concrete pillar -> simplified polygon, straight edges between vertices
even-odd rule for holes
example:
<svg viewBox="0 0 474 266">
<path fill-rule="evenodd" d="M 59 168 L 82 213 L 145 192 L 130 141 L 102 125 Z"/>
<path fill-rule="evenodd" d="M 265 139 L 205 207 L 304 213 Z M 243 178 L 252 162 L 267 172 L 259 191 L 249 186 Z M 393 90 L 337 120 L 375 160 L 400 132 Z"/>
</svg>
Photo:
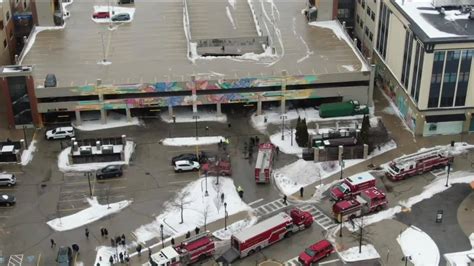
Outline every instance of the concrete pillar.
<svg viewBox="0 0 474 266">
<path fill-rule="evenodd" d="M 74 143 L 76 140 L 76 138 L 71 138 L 70 141 L 71 146 L 73 147 Z"/>
<path fill-rule="evenodd" d="M 80 110 L 75 110 L 76 125 L 81 125 L 82 123 L 81 117 Z"/>
<path fill-rule="evenodd" d="M 127 103 L 125 110 L 126 112 L 126 114 L 127 122 L 131 122 L 132 118 L 131 116 L 131 112 L 129 107 Z"/>
<path fill-rule="evenodd" d="M 336 131 L 339 130 L 339 121 L 337 121 L 335 122 L 336 130 Z"/>
<path fill-rule="evenodd" d="M 471 120 L 473 116 L 474 115 L 470 112 L 469 111 L 466 115 L 466 120 L 463 125 L 463 132 L 465 133 L 469 133 L 470 126 Z"/>
<path fill-rule="evenodd" d="M 75 141 L 73 143 L 73 148 L 71 150 L 71 154 L 74 150 L 74 152 L 78 151 L 79 145 L 78 147 L 78 143 L 79 142 Z"/>
<path fill-rule="evenodd" d="M 216 107 L 217 115 L 220 116 L 222 115 L 221 106 L 221 102 L 218 102 L 216 105 Z"/>
<path fill-rule="evenodd" d="M 363 144 L 363 159 L 367 159 L 368 155 L 368 146 L 367 144 Z"/>
<path fill-rule="evenodd" d="M 124 146 L 126 143 L 126 135 L 121 135 L 122 143 Z"/>
<path fill-rule="evenodd" d="M 343 155 L 344 148 L 341 144 L 339 147 L 338 145 L 338 161 L 340 162 L 343 158 L 342 159 Z"/>
<path fill-rule="evenodd" d="M 174 113 L 173 111 L 173 107 L 170 103 L 168 106 L 168 114 L 170 118 L 173 117 Z"/>
<path fill-rule="evenodd" d="M 27 149 L 25 140 L 24 139 L 20 139 L 20 153 L 24 150 L 26 150 Z"/>
<path fill-rule="evenodd" d="M 257 115 L 261 115 L 262 113 L 262 102 L 260 97 L 259 96 L 257 103 Z"/>
<path fill-rule="evenodd" d="M 316 129 L 316 134 L 319 135 L 319 130 L 320 128 L 319 123 L 315 123 Z"/>
<path fill-rule="evenodd" d="M 370 78 L 368 90 L 367 95 L 367 104 L 369 107 L 373 107 L 373 95 L 375 79 L 375 64 L 372 64 L 370 70 L 371 70 L 370 74 Z"/>
<path fill-rule="evenodd" d="M 97 151 L 100 151 L 101 149 L 101 142 L 100 141 L 96 141 L 96 147 Z"/>
<path fill-rule="evenodd" d="M 317 147 L 313 147 L 314 157 L 314 162 L 319 162 L 319 148 Z"/>
<path fill-rule="evenodd" d="M 286 70 L 282 70 L 281 75 L 282 75 L 281 90 L 281 114 L 285 114 L 286 112 L 286 99 L 284 95 L 285 95 L 286 89 L 286 82 L 287 72 Z"/>
<path fill-rule="evenodd" d="M 197 113 L 197 102 L 196 85 L 196 78 L 193 74 L 191 77 L 192 87 L 192 103 L 193 113 Z"/>
<path fill-rule="evenodd" d="M 100 110 L 101 118 L 101 122 L 102 124 L 106 124 L 107 122 L 107 110 L 103 109 Z"/>
</svg>

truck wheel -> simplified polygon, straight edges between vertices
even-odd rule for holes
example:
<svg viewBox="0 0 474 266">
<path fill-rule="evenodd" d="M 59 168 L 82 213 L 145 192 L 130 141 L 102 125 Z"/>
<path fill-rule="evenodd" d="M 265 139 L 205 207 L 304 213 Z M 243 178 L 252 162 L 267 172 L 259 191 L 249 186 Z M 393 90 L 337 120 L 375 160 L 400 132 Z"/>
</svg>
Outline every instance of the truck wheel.
<svg viewBox="0 0 474 266">
<path fill-rule="evenodd" d="M 376 207 L 376 212 L 380 212 L 382 209 L 382 205 L 381 207 L 380 205 Z"/>
<path fill-rule="evenodd" d="M 285 233 L 284 237 L 287 238 L 288 238 L 292 235 L 292 231 L 287 231 L 289 232 Z"/>
<path fill-rule="evenodd" d="M 205 260 L 206 259 L 206 255 L 205 254 L 201 254 L 199 257 L 199 261 Z"/>
<path fill-rule="evenodd" d="M 249 255 L 253 255 L 251 254 L 255 253 L 255 250 L 253 249 L 249 251 L 248 254 Z"/>
</svg>

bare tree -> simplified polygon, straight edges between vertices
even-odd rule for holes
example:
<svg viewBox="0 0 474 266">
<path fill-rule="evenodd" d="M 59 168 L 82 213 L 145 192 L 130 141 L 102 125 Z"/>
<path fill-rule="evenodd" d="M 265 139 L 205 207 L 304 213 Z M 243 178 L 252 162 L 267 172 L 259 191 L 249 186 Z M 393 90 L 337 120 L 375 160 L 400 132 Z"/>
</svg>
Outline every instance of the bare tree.
<svg viewBox="0 0 474 266">
<path fill-rule="evenodd" d="M 190 194 L 190 193 L 186 191 L 186 192 L 179 193 L 174 200 L 174 201 L 172 204 L 172 206 L 180 208 L 180 213 L 181 219 L 180 224 L 184 223 L 184 221 L 183 214 L 185 205 L 189 204 L 191 201 L 192 200 L 187 200 L 187 198 Z"/>
</svg>

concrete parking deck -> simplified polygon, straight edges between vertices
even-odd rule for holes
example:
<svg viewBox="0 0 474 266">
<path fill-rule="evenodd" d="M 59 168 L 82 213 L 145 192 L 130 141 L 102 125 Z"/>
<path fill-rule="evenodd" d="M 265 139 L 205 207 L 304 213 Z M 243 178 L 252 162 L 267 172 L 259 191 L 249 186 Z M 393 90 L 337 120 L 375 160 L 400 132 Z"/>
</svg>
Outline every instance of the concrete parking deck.
<svg viewBox="0 0 474 266">
<path fill-rule="evenodd" d="M 353 74 L 361 71 L 363 64 L 346 41 L 337 37 L 331 29 L 309 26 L 300 11 L 306 6 L 304 2 L 289 1 L 281 2 L 255 1 L 256 16 L 262 18 L 261 28 L 268 29 L 270 39 L 275 46 L 278 57 L 270 60 L 253 61 L 228 58 L 221 58 L 209 60 L 197 60 L 194 64 L 187 58 L 188 46 L 183 25 L 183 2 L 178 0 L 168 1 L 136 1 L 135 6 L 136 10 L 134 20 L 130 23 L 121 25 L 115 30 L 109 30 L 106 24 L 97 24 L 92 21 L 93 3 L 76 1 L 69 7 L 71 15 L 64 30 L 44 31 L 37 34 L 35 42 L 21 64 L 34 66 L 35 83 L 40 85 L 47 73 L 54 73 L 58 80 L 58 87 L 75 86 L 95 83 L 96 79 L 101 79 L 103 84 L 119 84 L 164 81 L 189 81 L 192 75 L 211 79 L 279 76 L 283 70 L 288 71 L 288 75 L 315 75 L 320 79 L 326 74 Z M 110 65 L 96 64 L 104 58 L 104 51 Z M 240 1 L 236 7 L 240 9 Z M 237 24 L 243 23 L 238 19 Z"/>
</svg>

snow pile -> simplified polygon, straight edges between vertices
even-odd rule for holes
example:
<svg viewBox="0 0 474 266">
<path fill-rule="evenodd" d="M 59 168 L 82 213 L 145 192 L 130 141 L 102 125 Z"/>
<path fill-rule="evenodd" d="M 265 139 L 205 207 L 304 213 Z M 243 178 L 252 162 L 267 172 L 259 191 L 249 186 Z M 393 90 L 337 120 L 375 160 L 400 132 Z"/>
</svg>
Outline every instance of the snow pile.
<svg viewBox="0 0 474 266">
<path fill-rule="evenodd" d="M 93 18 L 91 14 L 91 18 L 94 22 L 99 23 L 130 23 L 134 18 L 135 8 L 128 7 L 108 6 L 94 6 L 94 13 L 101 12 L 109 12 L 110 15 L 109 18 Z M 111 21 L 112 17 L 119 14 L 127 14 L 130 16 L 130 20 L 126 21 Z"/>
<path fill-rule="evenodd" d="M 226 13 L 228 18 L 231 23 L 233 28 L 235 29 L 237 28 L 234 21 L 230 10 L 229 7 L 226 7 Z"/>
<path fill-rule="evenodd" d="M 107 66 L 107 65 L 111 65 L 112 63 L 112 62 L 105 60 L 100 60 L 102 61 L 98 61 L 97 64 Z"/>
<path fill-rule="evenodd" d="M 33 155 L 36 150 L 36 140 L 32 140 L 28 148 L 22 152 L 21 159 L 21 165 L 25 166 L 25 165 L 29 164 L 32 159 L 33 159 Z"/>
<path fill-rule="evenodd" d="M 402 234 L 397 237 L 397 240 L 400 245 L 404 255 L 406 256 L 410 256 L 409 260 L 415 265 L 439 265 L 440 256 L 438 248 L 434 241 L 427 234 L 413 225 L 405 230 Z"/>
<path fill-rule="evenodd" d="M 346 250 L 338 252 L 339 255 L 344 262 L 351 262 L 367 260 L 375 259 L 380 258 L 379 254 L 376 250 L 373 245 L 369 244 L 365 245 L 361 245 L 361 253 L 359 253 L 359 248 L 358 246 L 350 248 Z"/>
<path fill-rule="evenodd" d="M 280 151 L 286 154 L 296 154 L 301 156 L 302 152 L 303 152 L 303 148 L 299 147 L 297 143 L 296 142 L 296 130 L 289 130 L 285 129 L 283 132 L 284 138 L 284 140 L 282 140 L 282 133 L 278 132 L 270 136 L 270 139 L 271 143 L 278 147 Z M 308 130 L 308 131 L 310 135 L 315 133 L 315 131 L 313 130 Z"/>
<path fill-rule="evenodd" d="M 311 122 L 326 121 L 348 121 L 360 119 L 363 119 L 363 115 L 347 116 L 342 117 L 326 118 L 321 118 L 319 115 L 319 111 L 314 108 L 300 108 L 288 110 L 285 114 L 285 124 L 292 120 L 296 120 L 299 116 L 302 120 L 305 118 L 307 123 Z M 282 115 L 279 108 L 270 108 L 272 109 L 262 111 L 262 115 L 258 115 L 255 113 L 251 115 L 251 123 L 254 128 L 263 133 L 265 133 L 268 124 L 282 124 Z M 265 119 L 267 120 L 265 123 Z"/>
<path fill-rule="evenodd" d="M 232 224 L 227 226 L 227 230 L 225 230 L 225 228 L 220 229 L 214 232 L 213 231 L 213 236 L 221 240 L 229 240 L 231 237 L 231 235 L 235 234 L 257 223 L 258 219 L 254 216 L 251 217 L 246 219 L 240 220 Z"/>
<path fill-rule="evenodd" d="M 68 2 L 64 2 L 63 0 L 62 5 L 63 17 L 64 19 L 68 19 L 70 17 L 70 13 L 67 9 L 67 7 L 73 3 L 75 1 L 73 0 L 68 0 Z"/>
<path fill-rule="evenodd" d="M 207 137 L 192 137 L 170 138 L 166 138 L 162 140 L 161 141 L 163 145 L 170 146 L 188 146 L 203 145 L 207 145 L 214 144 L 225 141 L 225 138 L 221 136 L 209 136 Z"/>
<path fill-rule="evenodd" d="M 36 37 L 40 32 L 45 31 L 58 30 L 62 30 L 66 27 L 66 23 L 64 22 L 65 23 L 61 26 L 53 26 L 49 27 L 39 26 L 35 26 L 33 32 L 31 32 L 27 40 L 27 44 L 26 45 L 23 49 L 20 55 L 19 61 L 19 65 L 21 65 L 23 60 L 28 53 L 31 49 L 35 41 Z"/>
<path fill-rule="evenodd" d="M 58 167 L 60 171 L 65 172 L 76 172 L 91 171 L 95 171 L 104 167 L 111 164 L 119 164 L 119 165 L 123 164 L 128 165 L 132 154 L 133 154 L 136 144 L 132 141 L 126 141 L 124 148 L 124 153 L 125 161 L 118 161 L 106 162 L 96 163 L 74 164 L 70 164 L 68 157 L 68 155 L 71 151 L 71 147 L 64 149 L 58 156 Z"/>
<path fill-rule="evenodd" d="M 193 117 L 197 115 L 199 117 L 197 121 L 199 122 L 219 122 L 223 123 L 227 122 L 227 115 L 224 114 L 218 115 L 217 112 L 211 111 L 202 111 L 195 113 L 191 111 L 175 111 L 174 114 L 176 122 L 177 123 L 188 123 L 192 122 L 195 123 L 196 121 Z M 161 113 L 160 115 L 162 120 L 167 123 L 173 123 L 173 117 L 165 113 Z"/>
<path fill-rule="evenodd" d="M 352 65 L 343 65 L 342 67 L 346 69 L 347 71 L 354 72 L 355 70 L 354 66 Z"/>
<path fill-rule="evenodd" d="M 299 160 L 274 171 L 273 178 L 277 186 L 281 192 L 287 195 L 290 195 L 296 192 L 302 187 L 306 186 L 328 177 L 340 171 L 339 163 L 334 161 L 322 162 L 304 161 L 306 160 L 299 159 Z M 345 167 L 349 167 L 363 161 L 361 160 L 345 160 Z"/>
<path fill-rule="evenodd" d="M 455 266 L 456 265 L 469 265 L 470 262 L 472 262 L 472 258 L 474 258 L 474 233 L 472 233 L 469 237 L 471 243 L 472 249 L 467 251 L 462 252 L 450 253 L 444 254 L 444 257 L 448 263 L 447 265 Z"/>
<path fill-rule="evenodd" d="M 106 205 L 99 204 L 96 197 L 91 198 L 93 199 L 87 198 L 87 200 L 90 205 L 91 206 L 76 213 L 71 215 L 58 218 L 48 221 L 47 224 L 53 229 L 57 231 L 65 231 L 70 230 L 89 224 L 109 215 L 120 211 L 130 205 L 132 201 L 126 200 Z"/>
<path fill-rule="evenodd" d="M 469 144 L 465 142 L 455 142 L 454 144 L 454 148 L 449 145 L 447 145 L 447 149 L 448 148 L 451 155 L 455 156 L 463 154 L 469 152 L 470 150 L 474 150 L 474 145 Z"/>
<path fill-rule="evenodd" d="M 373 150 L 368 156 L 368 158 L 371 158 L 379 155 L 389 151 L 397 148 L 397 145 L 395 141 L 393 140 L 391 140 L 381 145 Z"/>
<path fill-rule="evenodd" d="M 91 131 L 107 129 L 114 128 L 130 126 L 139 126 L 143 124 L 137 117 L 132 117 L 130 121 L 128 121 L 126 116 L 120 114 L 118 113 L 112 112 L 107 116 L 107 120 L 105 124 L 102 123 L 100 116 L 94 115 L 95 114 L 84 115 L 83 114 L 81 118 L 82 122 L 79 126 L 75 120 L 72 124 L 76 129 L 83 131 Z"/>
<path fill-rule="evenodd" d="M 100 246 L 96 248 L 97 252 L 96 259 L 94 265 L 108 266 L 112 266 L 114 264 L 110 264 L 109 260 L 111 256 L 114 258 L 114 263 L 119 263 L 119 257 L 117 254 L 121 253 L 124 254 L 127 252 L 127 247 L 125 247 L 121 245 L 117 245 L 117 247 L 104 246 Z M 115 259 L 114 255 L 116 255 Z"/>
<path fill-rule="evenodd" d="M 404 116 L 393 101 L 392 100 L 386 93 L 383 89 L 382 91 L 382 94 L 386 99 L 390 105 L 390 106 L 392 110 L 388 111 L 387 107 L 383 110 L 386 110 L 387 108 L 387 112 L 391 112 L 397 115 L 400 119 L 405 129 L 410 132 L 413 136 L 414 138 L 414 132 L 405 121 Z"/>
<path fill-rule="evenodd" d="M 349 37 L 342 27 L 337 21 L 333 20 L 331 21 L 324 21 L 310 22 L 308 25 L 322 28 L 331 29 L 335 35 L 339 40 L 344 40 L 347 44 L 353 51 L 361 63 L 362 66 L 360 71 L 368 71 L 369 69 L 365 60 L 355 46 L 353 42 Z"/>
<path fill-rule="evenodd" d="M 164 226 L 163 230 L 166 236 L 174 236 L 181 235 L 193 230 L 196 226 L 203 227 L 205 219 L 207 224 L 224 218 L 224 205 L 221 199 L 221 194 L 224 193 L 227 206 L 227 211 L 229 216 L 242 211 L 250 211 L 251 207 L 241 200 L 236 191 L 233 180 L 229 178 L 219 177 L 219 185 L 216 185 L 216 177 L 207 177 L 207 184 L 208 196 L 205 196 L 206 178 L 201 178 L 189 184 L 179 192 L 174 200 L 165 203 L 163 212 L 151 223 L 140 227 L 133 232 L 136 237 L 138 242 L 145 242 L 153 238 L 160 236 L 160 225 Z M 181 204 L 183 207 L 183 223 L 181 223 L 180 210 Z"/>
</svg>

